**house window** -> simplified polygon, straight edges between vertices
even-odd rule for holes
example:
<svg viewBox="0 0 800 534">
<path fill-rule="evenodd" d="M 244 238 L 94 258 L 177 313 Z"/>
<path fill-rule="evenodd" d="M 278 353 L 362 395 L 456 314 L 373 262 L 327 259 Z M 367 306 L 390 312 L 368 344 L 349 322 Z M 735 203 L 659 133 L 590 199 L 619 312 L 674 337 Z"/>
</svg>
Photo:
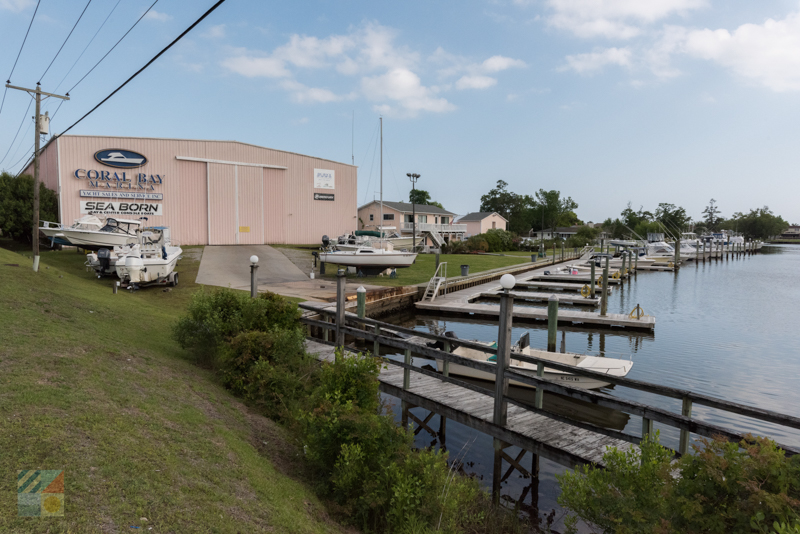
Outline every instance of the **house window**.
<svg viewBox="0 0 800 534">
<path fill-rule="evenodd" d="M 374 221 L 374 214 L 370 214 L 369 217 L 369 221 Z"/>
<path fill-rule="evenodd" d="M 492 224 L 492 229 L 496 229 L 496 221 L 493 221 Z"/>
<path fill-rule="evenodd" d="M 383 216 L 383 220 L 385 221 L 394 220 L 394 214 L 384 214 Z"/>
<path fill-rule="evenodd" d="M 442 216 L 441 219 L 441 224 L 449 224 L 449 217 L 447 216 Z"/>
<path fill-rule="evenodd" d="M 427 223 L 427 215 L 419 215 L 418 218 L 418 223 Z"/>
<path fill-rule="evenodd" d="M 404 222 L 409 223 L 413 223 L 413 215 L 406 215 L 408 214 L 404 215 Z"/>
</svg>

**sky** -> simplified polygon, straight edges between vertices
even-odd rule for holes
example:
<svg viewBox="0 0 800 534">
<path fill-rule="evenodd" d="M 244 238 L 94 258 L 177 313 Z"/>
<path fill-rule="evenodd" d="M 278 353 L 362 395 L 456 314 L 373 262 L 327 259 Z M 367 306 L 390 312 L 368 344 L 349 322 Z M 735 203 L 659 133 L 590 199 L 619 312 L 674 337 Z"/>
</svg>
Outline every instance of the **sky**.
<svg viewBox="0 0 800 534">
<path fill-rule="evenodd" d="M 502 180 L 518 195 L 556 189 L 577 202 L 579 219 L 595 222 L 618 216 L 628 203 L 652 211 L 663 201 L 684 207 L 696 220 L 713 197 L 724 216 L 766 206 L 792 223 L 800 223 L 800 0 L 460 0 L 388 2 L 342 1 L 271 2 L 228 0 L 182 40 L 91 115 L 68 132 L 76 134 L 234 140 L 358 165 L 360 205 L 379 197 L 378 120 L 383 116 L 384 200 L 408 200 L 408 172 L 422 175 L 416 186 L 459 215 L 479 210 L 480 198 Z M 75 85 L 154 2 L 145 0 L 69 0 L 42 0 L 15 68 L 14 64 L 38 0 L 0 0 L 0 77 L 29 88 L 41 81 L 43 91 L 69 95 L 51 122 L 51 134 L 64 131 L 133 74 L 207 10 L 214 1 L 159 0 L 96 69 Z M 0 116 L 0 169 L 17 171 L 33 148 L 31 99 L 24 92 L 8 90 Z M 50 98 L 42 106 L 53 116 L 60 101 Z"/>
</svg>

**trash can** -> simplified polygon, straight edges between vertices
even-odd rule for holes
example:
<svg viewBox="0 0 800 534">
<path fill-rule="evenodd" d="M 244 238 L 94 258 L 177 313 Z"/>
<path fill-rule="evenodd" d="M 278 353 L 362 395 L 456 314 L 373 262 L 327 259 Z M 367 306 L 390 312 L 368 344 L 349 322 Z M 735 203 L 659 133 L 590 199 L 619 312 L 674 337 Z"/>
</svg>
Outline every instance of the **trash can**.
<svg viewBox="0 0 800 534">
<path fill-rule="evenodd" d="M 536 260 L 536 256 L 537 255 L 533 254 L 531 256 L 531 262 L 535 262 Z"/>
<path fill-rule="evenodd" d="M 469 273 L 469 265 L 461 265 L 461 275 L 463 276 L 467 276 Z"/>
</svg>

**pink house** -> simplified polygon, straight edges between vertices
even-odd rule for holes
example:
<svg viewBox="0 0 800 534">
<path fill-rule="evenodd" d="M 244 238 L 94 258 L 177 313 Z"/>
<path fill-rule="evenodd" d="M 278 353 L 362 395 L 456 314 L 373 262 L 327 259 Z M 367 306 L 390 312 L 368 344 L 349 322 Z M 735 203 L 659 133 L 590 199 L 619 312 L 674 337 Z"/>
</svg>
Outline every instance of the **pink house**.
<svg viewBox="0 0 800 534">
<path fill-rule="evenodd" d="M 481 234 L 491 229 L 497 229 L 506 230 L 508 221 L 503 217 L 495 212 L 474 212 L 463 216 L 457 220 L 458 224 L 466 225 L 466 230 L 465 237 L 469 237 L 473 235 Z"/>
</svg>

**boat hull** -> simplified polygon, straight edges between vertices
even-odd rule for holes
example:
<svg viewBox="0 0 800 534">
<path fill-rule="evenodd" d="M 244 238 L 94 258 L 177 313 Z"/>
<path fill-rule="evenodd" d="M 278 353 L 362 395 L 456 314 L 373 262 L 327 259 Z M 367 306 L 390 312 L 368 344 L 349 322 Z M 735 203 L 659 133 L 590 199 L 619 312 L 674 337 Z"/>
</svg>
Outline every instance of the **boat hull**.
<svg viewBox="0 0 800 534">
<path fill-rule="evenodd" d="M 107 248 L 112 249 L 116 246 L 123 246 L 136 239 L 134 235 L 107 232 L 93 231 L 85 231 L 65 229 L 60 229 L 58 237 L 66 241 L 71 245 L 87 249 L 96 250 L 103 248 Z"/>
<path fill-rule="evenodd" d="M 397 268 L 410 267 L 415 261 L 417 254 L 413 253 L 392 252 L 388 253 L 375 248 L 373 253 L 362 253 L 362 251 L 324 252 L 319 254 L 320 261 L 335 264 L 347 266 L 388 268 L 393 267 Z"/>
<path fill-rule="evenodd" d="M 552 371 L 546 369 L 543 375 L 543 378 L 557 382 L 561 382 L 568 385 L 585 389 L 598 389 L 610 385 L 610 382 L 601 381 L 596 379 L 575 375 Z M 450 362 L 449 369 L 449 375 L 459 376 L 493 382 L 496 375 Z M 534 389 L 536 387 L 510 379 L 509 384 L 530 389 Z M 436 360 L 438 372 L 443 372 L 444 364 L 443 360 Z M 528 372 L 530 371 L 517 369 L 511 366 L 511 370 L 518 371 Z"/>
</svg>

